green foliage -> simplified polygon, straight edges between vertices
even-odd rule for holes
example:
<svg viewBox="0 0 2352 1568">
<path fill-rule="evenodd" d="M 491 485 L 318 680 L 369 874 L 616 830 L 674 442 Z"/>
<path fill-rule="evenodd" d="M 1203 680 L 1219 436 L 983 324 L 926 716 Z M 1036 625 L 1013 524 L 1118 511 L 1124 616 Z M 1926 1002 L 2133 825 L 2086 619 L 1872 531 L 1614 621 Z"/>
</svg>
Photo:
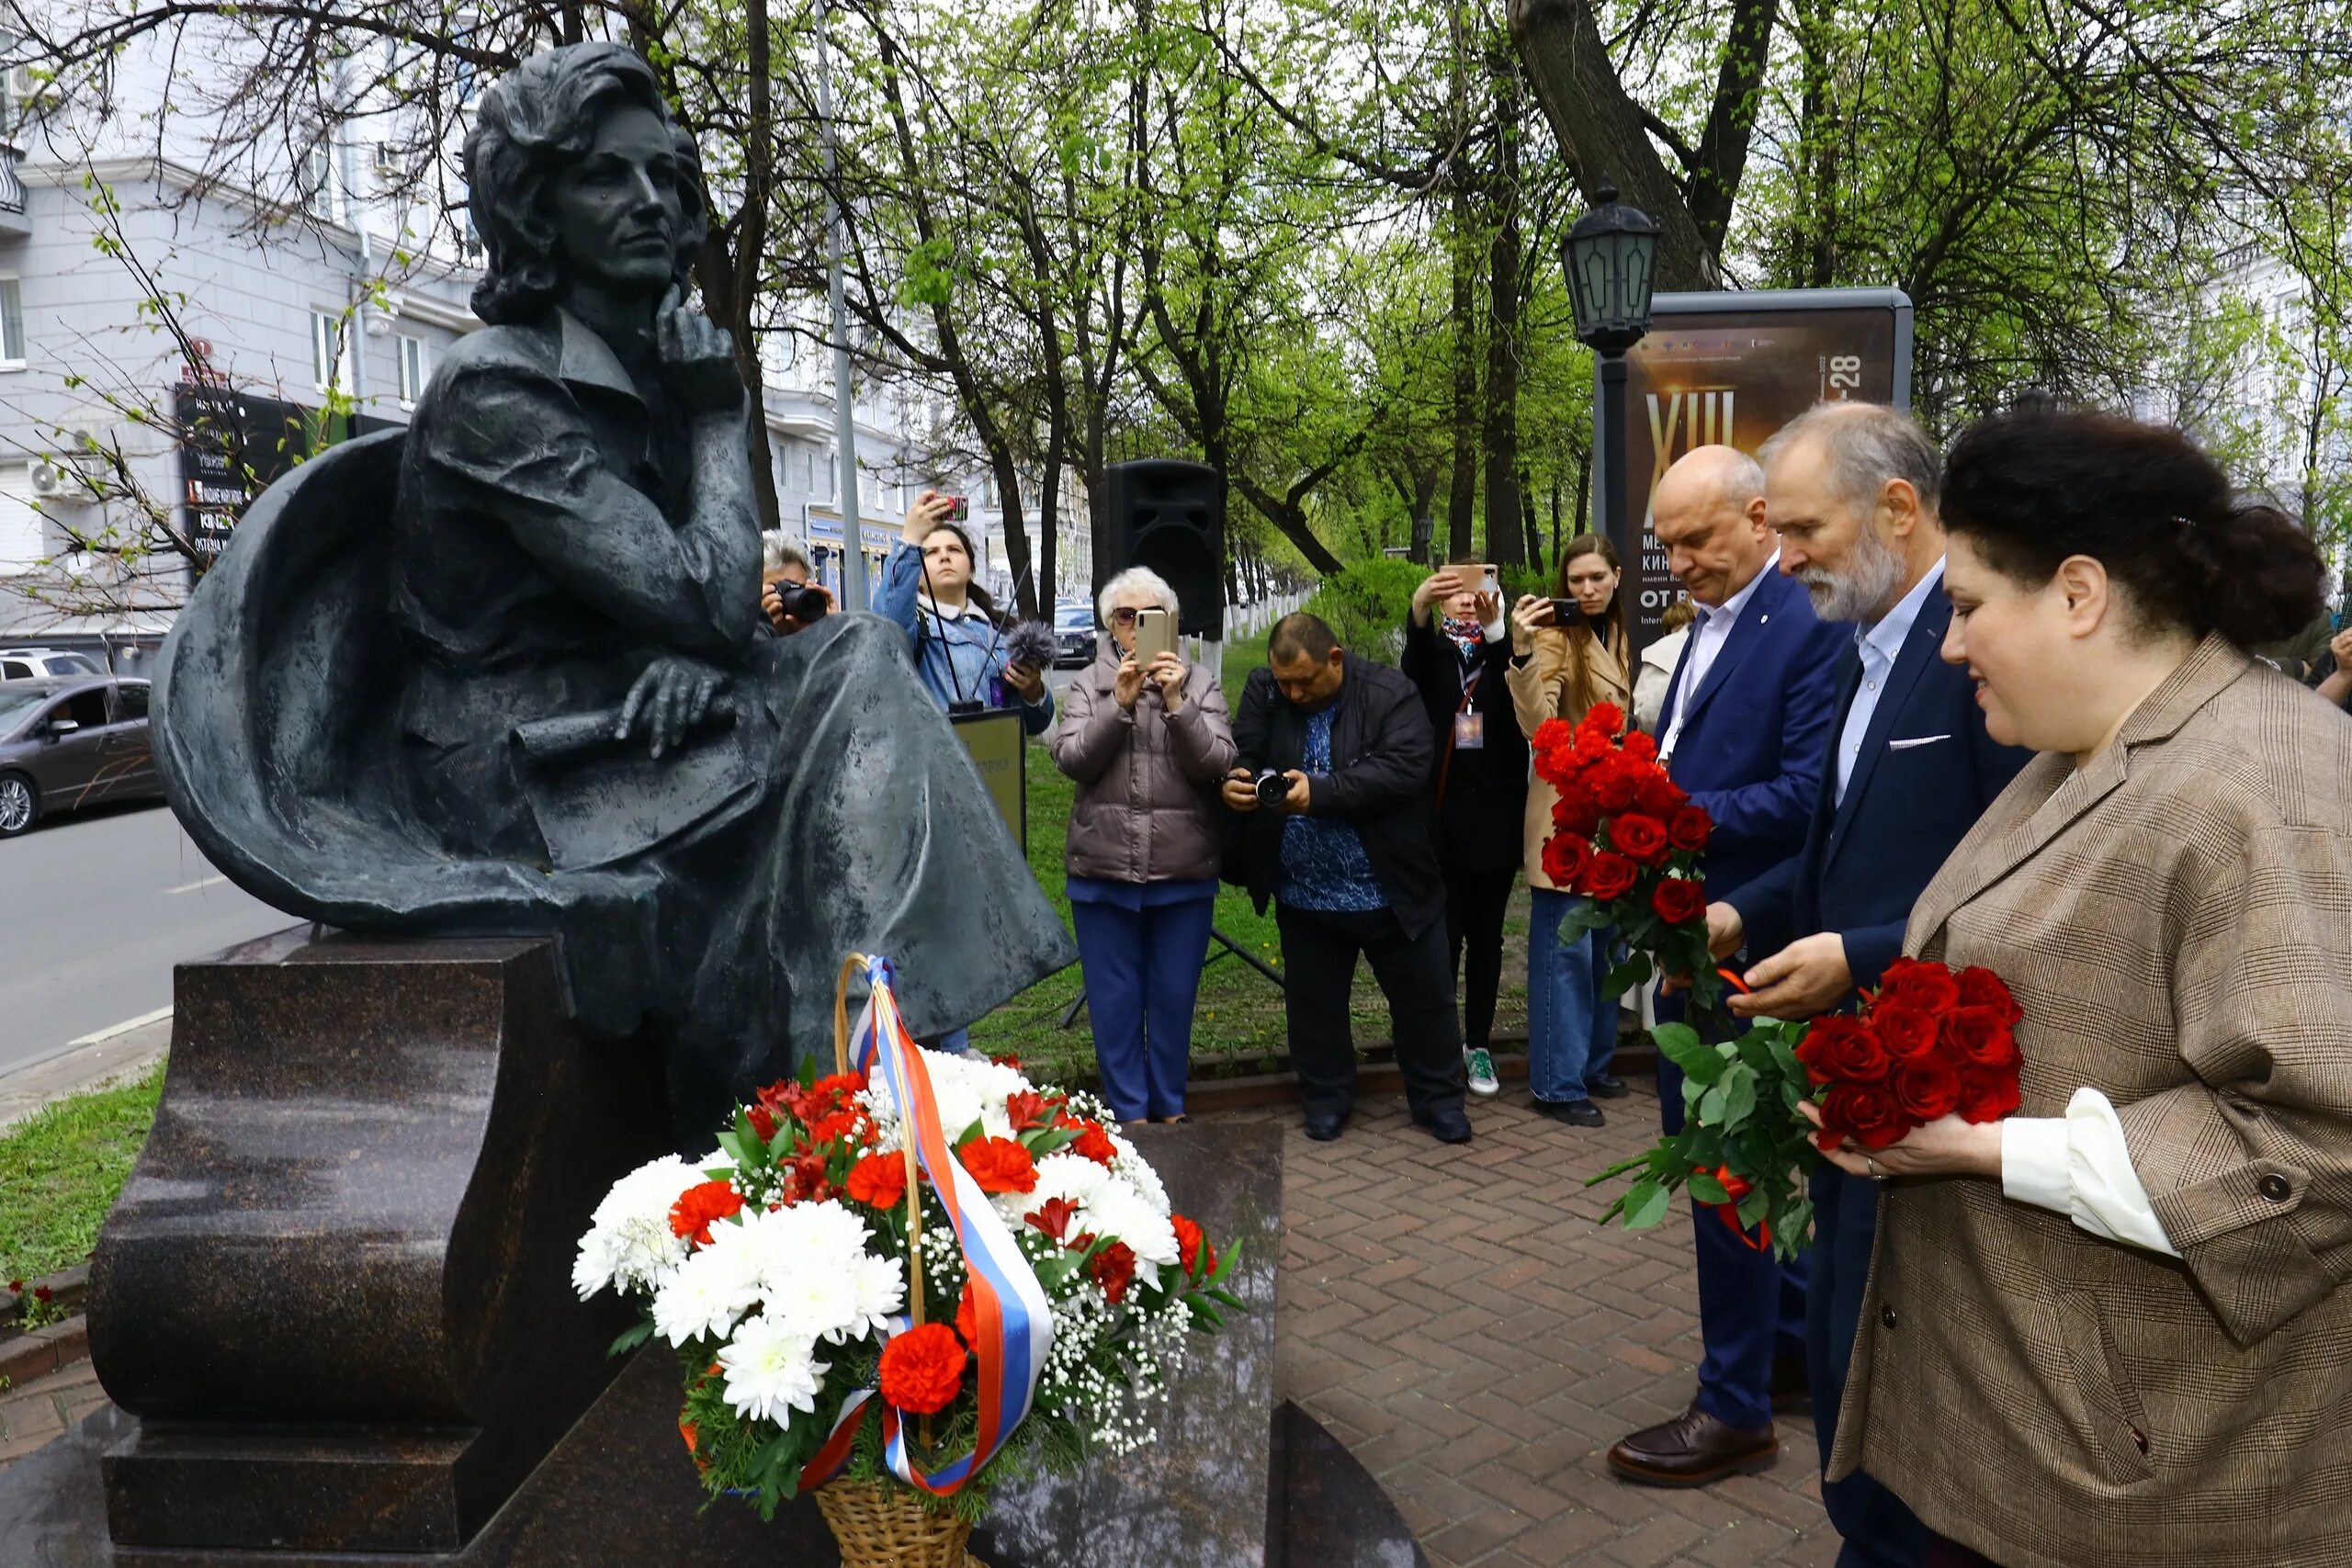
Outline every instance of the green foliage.
<svg viewBox="0 0 2352 1568">
<path fill-rule="evenodd" d="M 1303 607 L 1327 621 L 1348 650 L 1393 664 L 1397 657 L 1414 592 L 1428 576 L 1430 569 L 1407 560 L 1377 558 L 1356 561 L 1344 573 L 1324 579 Z"/>
<path fill-rule="evenodd" d="M 84 1260 L 149 1131 L 162 1088 L 164 1068 L 160 1064 L 133 1081 L 57 1101 L 0 1135 L 0 1280 L 47 1275 Z"/>
</svg>

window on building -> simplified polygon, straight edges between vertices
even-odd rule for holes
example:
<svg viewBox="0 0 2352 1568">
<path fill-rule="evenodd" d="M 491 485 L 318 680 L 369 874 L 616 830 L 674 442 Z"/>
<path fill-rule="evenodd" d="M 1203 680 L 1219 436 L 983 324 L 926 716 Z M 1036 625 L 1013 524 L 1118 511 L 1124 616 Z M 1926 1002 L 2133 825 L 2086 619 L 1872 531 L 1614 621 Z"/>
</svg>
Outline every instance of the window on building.
<svg viewBox="0 0 2352 1568">
<path fill-rule="evenodd" d="M 426 345 L 423 338 L 403 334 L 398 337 L 399 394 L 402 408 L 413 408 L 419 400 L 428 378 L 429 367 Z"/>
<path fill-rule="evenodd" d="M 321 391 L 348 388 L 351 378 L 346 372 L 345 322 L 342 313 L 314 310 L 311 314 L 313 357 L 313 376 L 315 388 Z"/>
<path fill-rule="evenodd" d="M 20 280 L 13 276 L 0 276 L 0 369 L 21 368 L 27 361 L 27 349 L 22 315 Z"/>
<path fill-rule="evenodd" d="M 41 515 L 34 508 L 28 463 L 0 464 L 0 576 L 15 575 L 32 570 L 47 555 Z"/>
</svg>

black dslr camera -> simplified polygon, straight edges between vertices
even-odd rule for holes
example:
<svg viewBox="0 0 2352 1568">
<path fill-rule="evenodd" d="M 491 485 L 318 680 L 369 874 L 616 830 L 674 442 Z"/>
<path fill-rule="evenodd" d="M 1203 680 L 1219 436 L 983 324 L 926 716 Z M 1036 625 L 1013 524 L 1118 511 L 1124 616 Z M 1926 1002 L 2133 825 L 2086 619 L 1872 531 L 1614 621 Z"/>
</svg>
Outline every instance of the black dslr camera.
<svg viewBox="0 0 2352 1568">
<path fill-rule="evenodd" d="M 1253 789 L 1261 805 L 1268 807 L 1278 807 L 1285 800 L 1291 789 L 1291 781 L 1281 773 L 1272 769 L 1261 769 L 1253 779 Z"/>
<path fill-rule="evenodd" d="M 773 585 L 784 615 L 805 624 L 820 617 L 828 612 L 828 601 L 825 593 L 819 588 L 779 581 Z"/>
</svg>

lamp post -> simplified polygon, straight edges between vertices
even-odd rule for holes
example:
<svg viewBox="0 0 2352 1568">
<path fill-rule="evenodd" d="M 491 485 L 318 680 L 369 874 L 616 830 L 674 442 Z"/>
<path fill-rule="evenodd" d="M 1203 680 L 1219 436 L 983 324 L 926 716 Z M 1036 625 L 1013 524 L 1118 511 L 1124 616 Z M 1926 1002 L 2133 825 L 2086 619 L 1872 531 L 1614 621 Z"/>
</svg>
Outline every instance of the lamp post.
<svg viewBox="0 0 2352 1568">
<path fill-rule="evenodd" d="M 1598 203 L 1575 223 L 1564 243 L 1564 258 L 1577 338 L 1600 355 L 1596 457 L 1600 471 L 1603 527 L 1614 527 L 1623 572 L 1620 592 L 1629 642 L 1636 632 L 1641 577 L 1640 528 L 1628 510 L 1625 466 L 1625 354 L 1646 334 L 1649 325 L 1659 228 L 1646 214 L 1618 202 L 1616 187 L 1605 180 L 1597 188 Z M 1618 649 L 1632 669 L 1636 649 Z"/>
</svg>

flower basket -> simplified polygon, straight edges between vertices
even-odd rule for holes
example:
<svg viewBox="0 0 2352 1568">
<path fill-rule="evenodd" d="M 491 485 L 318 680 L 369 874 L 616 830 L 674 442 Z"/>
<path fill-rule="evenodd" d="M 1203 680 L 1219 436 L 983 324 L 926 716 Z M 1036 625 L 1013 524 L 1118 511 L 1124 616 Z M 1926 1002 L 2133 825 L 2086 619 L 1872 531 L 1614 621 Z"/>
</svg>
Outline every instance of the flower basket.
<svg viewBox="0 0 2352 1568">
<path fill-rule="evenodd" d="M 911 1490 L 876 1482 L 837 1479 L 815 1491 L 816 1501 L 838 1544 L 845 1568 L 979 1568 L 967 1552 L 972 1524 L 951 1514 L 927 1511 Z"/>
</svg>

